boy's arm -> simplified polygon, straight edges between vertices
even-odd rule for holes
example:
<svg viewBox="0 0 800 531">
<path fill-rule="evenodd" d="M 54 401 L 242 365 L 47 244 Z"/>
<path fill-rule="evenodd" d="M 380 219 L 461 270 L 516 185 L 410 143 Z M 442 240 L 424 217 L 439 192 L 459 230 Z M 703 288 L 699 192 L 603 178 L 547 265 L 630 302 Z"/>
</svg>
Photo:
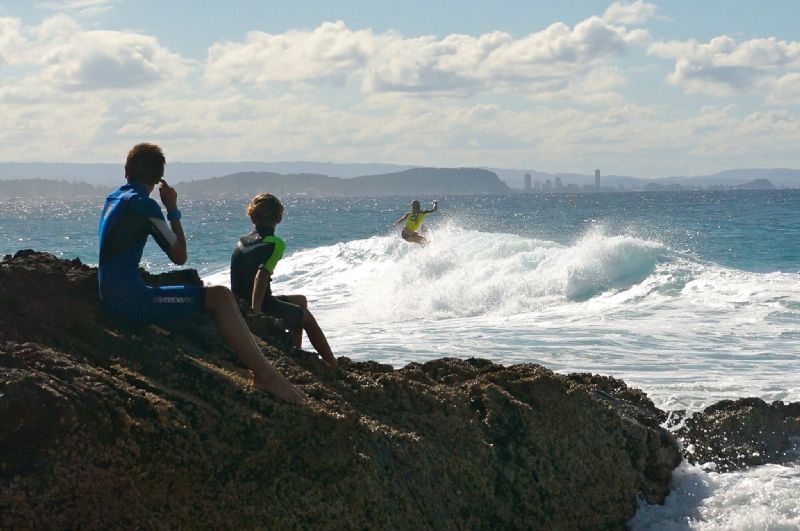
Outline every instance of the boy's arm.
<svg viewBox="0 0 800 531">
<path fill-rule="evenodd" d="M 170 225 L 177 238 L 175 243 L 167 252 L 168 257 L 177 265 L 183 265 L 187 261 L 188 255 L 185 237 L 182 225 L 179 219 L 170 219 Z"/>
<path fill-rule="evenodd" d="M 165 251 L 169 258 L 177 265 L 182 265 L 186 262 L 188 257 L 186 241 L 180 218 L 180 213 L 177 207 L 177 192 L 162 179 L 160 183 L 159 191 L 162 202 L 167 210 L 170 226 L 176 237 L 176 241 Z"/>
<path fill-rule="evenodd" d="M 261 312 L 262 307 L 267 287 L 270 281 L 271 273 L 265 269 L 261 268 L 257 271 L 254 281 L 251 302 L 251 309 L 257 312 Z"/>
</svg>

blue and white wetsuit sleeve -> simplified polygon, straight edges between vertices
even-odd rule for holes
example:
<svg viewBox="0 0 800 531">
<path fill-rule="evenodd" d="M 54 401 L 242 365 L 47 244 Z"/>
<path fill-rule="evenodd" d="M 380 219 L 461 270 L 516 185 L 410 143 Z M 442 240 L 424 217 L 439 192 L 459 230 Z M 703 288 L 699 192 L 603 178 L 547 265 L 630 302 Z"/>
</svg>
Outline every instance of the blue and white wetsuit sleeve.
<svg viewBox="0 0 800 531">
<path fill-rule="evenodd" d="M 160 247 L 166 253 L 176 243 L 177 237 L 166 221 L 160 207 L 153 199 L 148 198 L 142 203 L 144 208 L 148 223 L 148 231 Z"/>
</svg>

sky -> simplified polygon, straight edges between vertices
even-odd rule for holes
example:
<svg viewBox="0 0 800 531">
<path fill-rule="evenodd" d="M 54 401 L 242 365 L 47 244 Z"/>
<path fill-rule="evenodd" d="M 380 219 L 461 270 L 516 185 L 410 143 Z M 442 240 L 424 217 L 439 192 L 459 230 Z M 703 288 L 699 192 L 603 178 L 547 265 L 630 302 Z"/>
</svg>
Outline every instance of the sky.
<svg viewBox="0 0 800 531">
<path fill-rule="evenodd" d="M 0 0 L 0 162 L 120 162 L 133 144 L 146 141 L 161 144 L 169 161 L 261 161 L 378 162 L 450 167 L 477 166 L 545 171 L 613 174 L 646 177 L 708 174 L 732 168 L 800 168 L 800 1 L 778 0 L 768 2 L 697 0 L 599 2 L 583 0 L 561 2 L 449 0 L 355 1 L 294 0 L 203 2 L 184 0 Z"/>
</svg>

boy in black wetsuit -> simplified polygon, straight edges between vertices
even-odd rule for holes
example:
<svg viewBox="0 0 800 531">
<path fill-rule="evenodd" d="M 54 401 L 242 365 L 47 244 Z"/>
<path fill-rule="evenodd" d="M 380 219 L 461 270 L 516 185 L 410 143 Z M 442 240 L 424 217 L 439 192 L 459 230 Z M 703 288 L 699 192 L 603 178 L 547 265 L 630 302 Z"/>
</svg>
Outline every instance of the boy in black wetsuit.
<svg viewBox="0 0 800 531">
<path fill-rule="evenodd" d="M 270 194 L 259 194 L 253 198 L 247 208 L 247 212 L 254 225 L 253 231 L 241 238 L 233 252 L 231 260 L 231 288 L 234 294 L 250 303 L 253 310 L 275 316 L 283 320 L 285 326 L 293 335 L 295 347 L 300 350 L 302 342 L 302 331 L 305 330 L 313 346 L 333 370 L 338 370 L 338 363 L 331 350 L 325 336 L 312 314 L 308 311 L 306 298 L 302 295 L 274 296 L 271 291 L 271 276 L 285 249 L 285 243 L 274 234 L 276 225 L 281 222 L 284 209 L 279 200 Z"/>
<path fill-rule="evenodd" d="M 138 269 L 144 246 L 151 234 L 173 263 L 181 265 L 187 261 L 187 248 L 178 208 L 176 191 L 163 180 L 165 158 L 160 147 L 153 144 L 139 144 L 129 151 L 125 167 L 127 184 L 112 193 L 106 200 L 99 227 L 100 249 L 98 281 L 102 308 L 108 316 L 132 324 L 159 324 L 171 321 L 188 319 L 202 311 L 211 312 L 227 344 L 254 373 L 253 385 L 291 403 L 301 403 L 307 400 L 306 395 L 286 379 L 269 364 L 258 347 L 240 313 L 231 291 L 223 286 L 183 286 L 153 287 L 145 285 L 139 276 Z M 167 223 L 158 204 L 149 196 L 158 184 L 160 197 L 167 212 Z"/>
</svg>

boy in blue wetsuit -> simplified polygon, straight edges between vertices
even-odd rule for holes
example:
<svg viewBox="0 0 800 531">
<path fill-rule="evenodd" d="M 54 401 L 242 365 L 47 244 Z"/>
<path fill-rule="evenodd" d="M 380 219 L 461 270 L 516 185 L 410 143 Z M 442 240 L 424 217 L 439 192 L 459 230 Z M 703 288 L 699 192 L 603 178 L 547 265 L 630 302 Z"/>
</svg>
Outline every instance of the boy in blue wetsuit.
<svg viewBox="0 0 800 531">
<path fill-rule="evenodd" d="M 293 334 L 295 347 L 300 350 L 302 341 L 302 331 L 305 330 L 312 345 L 333 370 L 338 370 L 338 363 L 331 350 L 324 334 L 312 314 L 308 311 L 306 298 L 302 295 L 274 296 L 271 291 L 271 276 L 285 249 L 285 243 L 274 234 L 276 225 L 281 222 L 284 209 L 279 200 L 271 194 L 260 194 L 253 198 L 247 208 L 247 212 L 255 228 L 239 240 L 231 258 L 231 288 L 234 294 L 250 303 L 253 310 L 266 313 L 282 319 L 285 327 Z"/>
<path fill-rule="evenodd" d="M 100 248 L 98 281 L 102 308 L 108 316 L 132 324 L 158 324 L 190 318 L 202 311 L 211 312 L 225 341 L 254 374 L 253 385 L 291 403 L 300 403 L 307 400 L 306 395 L 287 380 L 269 364 L 254 341 L 231 292 L 225 286 L 181 286 L 153 287 L 145 285 L 139 275 L 138 268 L 148 236 L 152 235 L 160 247 L 175 264 L 182 265 L 187 261 L 186 243 L 181 223 L 181 214 L 177 207 L 177 192 L 163 180 L 165 160 L 162 150 L 154 144 L 139 144 L 129 151 L 125 167 L 127 184 L 110 194 L 105 203 L 99 226 Z M 167 223 L 158 204 L 148 196 L 159 183 L 160 199 L 167 210 Z"/>
</svg>

